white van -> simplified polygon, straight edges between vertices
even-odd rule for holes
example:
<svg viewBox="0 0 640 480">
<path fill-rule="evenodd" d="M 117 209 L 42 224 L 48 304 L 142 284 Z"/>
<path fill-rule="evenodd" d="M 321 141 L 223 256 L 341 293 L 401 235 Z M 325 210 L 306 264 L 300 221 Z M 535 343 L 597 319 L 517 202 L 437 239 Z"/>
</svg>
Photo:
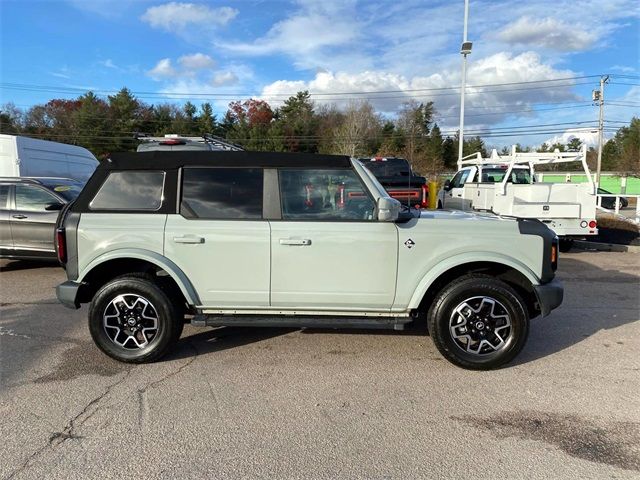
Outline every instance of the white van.
<svg viewBox="0 0 640 480">
<path fill-rule="evenodd" d="M 68 178 L 84 183 L 93 173 L 99 162 L 91 152 L 83 147 L 13 135 L 0 134 L 0 177 L 49 177 Z"/>
</svg>

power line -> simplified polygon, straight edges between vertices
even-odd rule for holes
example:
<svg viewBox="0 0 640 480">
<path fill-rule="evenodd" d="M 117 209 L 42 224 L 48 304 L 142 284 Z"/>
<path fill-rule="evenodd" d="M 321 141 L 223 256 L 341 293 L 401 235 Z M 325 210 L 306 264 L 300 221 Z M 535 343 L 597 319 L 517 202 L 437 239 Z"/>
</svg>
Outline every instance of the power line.
<svg viewBox="0 0 640 480">
<path fill-rule="evenodd" d="M 10 82 L 1 82 L 0 88 L 39 91 L 68 92 L 68 93 L 92 91 L 95 93 L 110 94 L 116 94 L 121 90 L 101 89 L 97 89 L 93 90 L 76 87 L 71 87 L 44 85 L 27 84 Z M 430 87 L 411 89 L 405 89 L 366 91 L 332 92 L 316 93 L 310 94 L 315 96 L 342 95 L 363 95 L 397 93 L 451 90 L 459 90 L 459 85 L 447 87 Z M 564 77 L 560 78 L 487 84 L 469 85 L 466 88 L 479 88 L 544 83 L 579 80 L 599 77 L 599 75 L 587 75 L 585 76 Z M 165 92 L 159 94 L 163 96 L 174 96 L 215 97 L 222 96 L 245 97 L 255 95 L 254 93 L 217 93 Z M 129 91 L 133 94 L 144 95 L 158 95 L 158 92 L 137 91 Z M 293 93 L 275 93 L 268 96 L 295 96 L 297 92 Z M 543 88 L 556 86 L 554 85 L 548 85 Z M 565 86 L 572 86 L 571 82 Z"/>
</svg>

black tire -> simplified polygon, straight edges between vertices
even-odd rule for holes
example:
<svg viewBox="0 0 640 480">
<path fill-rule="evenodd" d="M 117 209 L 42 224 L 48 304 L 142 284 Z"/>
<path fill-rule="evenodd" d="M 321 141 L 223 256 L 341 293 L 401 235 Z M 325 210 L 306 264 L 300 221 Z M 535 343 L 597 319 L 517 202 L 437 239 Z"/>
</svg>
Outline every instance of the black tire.
<svg viewBox="0 0 640 480">
<path fill-rule="evenodd" d="M 568 238 L 560 238 L 559 241 L 559 247 L 558 247 L 560 252 L 565 253 L 569 252 L 573 246 L 574 242 L 574 239 Z"/>
<path fill-rule="evenodd" d="M 184 325 L 184 312 L 182 306 L 155 282 L 152 277 L 144 274 L 131 274 L 114 279 L 103 286 L 94 296 L 89 308 L 88 320 L 90 333 L 95 343 L 104 353 L 121 362 L 134 363 L 143 363 L 156 361 L 170 352 L 178 341 Z M 143 308 L 141 315 L 143 323 L 135 325 L 137 332 L 130 331 L 121 324 L 121 320 L 134 318 L 136 308 Z M 115 301 L 121 294 L 125 303 Z M 144 328 L 155 325 L 157 328 Z M 117 343 L 112 337 L 117 338 Z M 110 317 L 107 321 L 104 317 Z M 141 342 L 142 346 L 137 345 Z"/>
<path fill-rule="evenodd" d="M 465 369 L 486 370 L 497 368 L 511 361 L 522 349 L 528 336 L 529 328 L 529 314 L 524 302 L 518 293 L 506 283 L 491 276 L 479 275 L 468 275 L 453 282 L 444 288 L 436 297 L 427 314 L 428 329 L 436 347 L 448 361 Z M 465 333 L 466 339 L 462 342 L 460 333 Z M 463 317 L 468 314 L 473 323 Z M 500 347 L 495 350 L 491 342 Z M 487 320 L 486 307 L 490 309 Z M 469 350 L 474 350 L 478 344 L 477 353 Z M 474 307 L 480 311 L 475 314 Z M 454 330 L 458 335 L 454 339 Z M 510 327 L 505 326 L 509 321 Z"/>
</svg>

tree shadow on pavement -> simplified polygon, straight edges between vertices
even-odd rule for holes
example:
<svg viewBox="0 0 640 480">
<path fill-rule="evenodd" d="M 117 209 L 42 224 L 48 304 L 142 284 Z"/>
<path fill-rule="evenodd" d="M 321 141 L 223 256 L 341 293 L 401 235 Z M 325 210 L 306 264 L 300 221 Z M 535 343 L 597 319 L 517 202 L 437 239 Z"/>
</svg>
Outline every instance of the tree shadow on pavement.
<svg viewBox="0 0 640 480">
<path fill-rule="evenodd" d="M 640 277 L 612 269 L 603 269 L 591 263 L 572 258 L 561 258 L 561 270 L 558 275 L 564 285 L 565 291 L 563 304 L 548 316 L 544 318 L 537 317 L 531 321 L 530 335 L 523 351 L 509 366 L 527 363 L 557 353 L 581 342 L 602 330 L 611 330 L 624 325 L 640 321 Z M 584 252 L 584 255 L 594 255 L 594 252 Z"/>
</svg>

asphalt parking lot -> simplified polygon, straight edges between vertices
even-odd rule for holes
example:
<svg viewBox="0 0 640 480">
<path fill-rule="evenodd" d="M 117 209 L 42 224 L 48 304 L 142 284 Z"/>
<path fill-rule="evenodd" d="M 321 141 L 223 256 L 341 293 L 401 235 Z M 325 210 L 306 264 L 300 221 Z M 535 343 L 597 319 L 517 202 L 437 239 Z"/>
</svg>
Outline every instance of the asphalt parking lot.
<svg viewBox="0 0 640 480">
<path fill-rule="evenodd" d="M 403 332 L 222 328 L 215 330 L 186 327 L 177 352 L 161 363 L 131 367 L 108 359 L 93 346 L 86 325 L 86 309 L 71 311 L 56 303 L 54 289 L 65 273 L 52 265 L 0 261 L 0 478 L 245 478 L 249 477 L 306 478 L 639 478 L 640 464 L 640 253 L 579 252 L 562 255 L 559 274 L 566 286 L 565 304 L 545 319 L 534 319 L 527 347 L 511 366 L 493 372 L 468 372 L 443 361 L 422 327 Z"/>
</svg>

